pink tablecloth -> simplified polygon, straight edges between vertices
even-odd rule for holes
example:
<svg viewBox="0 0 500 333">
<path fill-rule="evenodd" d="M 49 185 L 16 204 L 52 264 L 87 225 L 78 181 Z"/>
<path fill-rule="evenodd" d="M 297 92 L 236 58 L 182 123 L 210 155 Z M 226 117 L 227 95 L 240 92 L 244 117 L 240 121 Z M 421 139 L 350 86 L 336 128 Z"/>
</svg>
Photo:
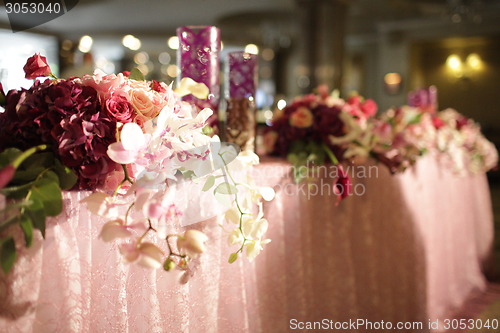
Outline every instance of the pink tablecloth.
<svg viewBox="0 0 500 333">
<path fill-rule="evenodd" d="M 195 225 L 210 236 L 208 252 L 187 284 L 178 284 L 179 275 L 123 264 L 116 248 L 97 239 L 98 232 L 103 221 L 91 216 L 78 202 L 83 193 L 67 193 L 65 214 L 49 222 L 46 239 L 23 253 L 12 274 L 0 278 L 0 332 L 290 332 L 290 322 L 324 320 L 342 321 L 357 320 L 401 322 L 420 321 L 427 325 L 428 320 L 450 316 L 471 294 L 485 288 L 482 266 L 489 257 L 493 234 L 490 197 L 485 175 L 459 178 L 440 168 L 434 157 L 427 157 L 403 175 L 390 176 L 383 166 L 372 170 L 371 177 L 358 177 L 355 182 L 366 189 L 364 195 L 350 197 L 336 207 L 332 196 L 325 193 L 310 197 L 312 188 L 300 190 L 291 183 L 288 163 L 277 161 L 265 162 L 255 170 L 261 184 L 274 186 L 278 192 L 276 199 L 265 207 L 270 224 L 268 235 L 273 240 L 253 263 L 240 260 L 231 265 L 226 262 L 229 250 L 223 233 L 214 219 Z M 331 180 L 323 179 L 329 185 Z"/>
</svg>

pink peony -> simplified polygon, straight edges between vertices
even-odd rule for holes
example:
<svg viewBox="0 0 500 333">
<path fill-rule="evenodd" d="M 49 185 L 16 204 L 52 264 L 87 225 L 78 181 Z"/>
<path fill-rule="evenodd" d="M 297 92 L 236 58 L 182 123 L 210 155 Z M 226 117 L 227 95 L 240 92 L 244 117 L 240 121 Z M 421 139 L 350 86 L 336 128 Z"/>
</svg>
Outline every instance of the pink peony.
<svg viewBox="0 0 500 333">
<path fill-rule="evenodd" d="M 47 62 L 46 57 L 40 55 L 40 54 L 36 54 L 28 58 L 27 62 L 23 68 L 25 75 L 25 79 L 35 79 L 39 77 L 48 76 L 51 74 L 51 70 Z"/>
</svg>

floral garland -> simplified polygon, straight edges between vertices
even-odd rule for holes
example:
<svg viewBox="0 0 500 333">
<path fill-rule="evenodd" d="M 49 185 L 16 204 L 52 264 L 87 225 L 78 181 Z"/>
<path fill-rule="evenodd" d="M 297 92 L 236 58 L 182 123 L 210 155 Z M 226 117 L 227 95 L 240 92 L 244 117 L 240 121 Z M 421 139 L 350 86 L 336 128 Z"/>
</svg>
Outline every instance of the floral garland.
<svg viewBox="0 0 500 333">
<path fill-rule="evenodd" d="M 27 247 L 31 245 L 35 228 L 45 235 L 45 217 L 59 215 L 62 210 L 62 190 L 92 190 L 91 194 L 83 201 L 91 212 L 108 220 L 101 229 L 100 238 L 105 241 L 120 240 L 119 249 L 125 261 L 156 268 L 189 270 L 189 262 L 205 251 L 206 235 L 196 229 L 188 230 L 181 234 L 169 233 L 182 214 L 170 194 L 174 185 L 179 182 L 206 182 L 200 192 L 213 189 L 214 197 L 225 205 L 226 222 L 238 217 L 235 229 L 224 226 L 231 244 L 238 244 L 238 249 L 229 256 L 229 262 L 234 262 L 245 248 L 248 259 L 253 259 L 268 241 L 262 238 L 267 228 L 267 221 L 263 218 L 261 200 L 272 200 L 274 193 L 271 188 L 258 188 L 251 178 L 250 167 L 258 163 L 258 156 L 249 152 L 240 152 L 231 145 L 221 144 L 216 137 L 205 136 L 206 122 L 212 113 L 209 108 L 198 112 L 189 104 L 181 101 L 181 95 L 192 94 L 198 98 L 207 98 L 207 87 L 189 79 L 181 81 L 179 88 L 175 91 L 164 83 L 146 80 L 138 70 L 108 75 L 98 71 L 94 74 L 62 80 L 53 75 L 44 57 L 37 54 L 29 58 L 24 68 L 27 78 L 52 77 L 43 81 L 36 80 L 30 89 L 12 90 L 5 94 L 0 83 L 0 105 L 6 109 L 0 116 L 0 192 L 7 200 L 7 204 L 0 212 L 0 257 L 3 270 L 9 272 L 15 261 L 17 253 L 12 231 L 20 225 Z M 233 174 L 235 170 L 244 175 L 244 180 Z M 166 244 L 167 251 L 162 250 L 158 242 Z M 256 216 L 253 207 L 260 208 Z"/>
<path fill-rule="evenodd" d="M 374 101 L 357 96 L 344 100 L 333 94 L 329 95 L 326 86 L 320 86 L 317 93 L 296 98 L 290 105 L 281 110 L 277 110 L 271 126 L 267 129 L 264 140 L 267 152 L 271 154 L 286 157 L 294 166 L 295 178 L 298 183 L 306 178 L 307 168 L 323 164 L 328 161 L 339 168 L 339 176 L 335 184 L 345 190 L 339 192 L 339 200 L 349 196 L 350 178 L 343 171 L 341 163 L 362 163 L 372 158 L 387 166 L 392 173 L 401 172 L 412 165 L 422 156 L 432 150 L 439 151 L 453 171 L 463 175 L 468 171 L 474 173 L 485 172 L 495 167 L 498 161 L 498 154 L 493 144 L 482 135 L 478 124 L 453 110 L 449 109 L 439 112 L 427 104 L 412 107 L 407 106 L 391 109 L 376 115 L 377 107 Z"/>
</svg>

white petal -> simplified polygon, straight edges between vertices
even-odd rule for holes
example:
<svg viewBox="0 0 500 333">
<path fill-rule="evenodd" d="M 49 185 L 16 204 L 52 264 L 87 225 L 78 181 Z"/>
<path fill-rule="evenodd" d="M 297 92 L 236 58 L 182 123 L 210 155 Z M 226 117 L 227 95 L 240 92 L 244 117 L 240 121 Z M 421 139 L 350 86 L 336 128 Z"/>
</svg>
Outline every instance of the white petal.
<svg viewBox="0 0 500 333">
<path fill-rule="evenodd" d="M 275 192 L 273 188 L 269 187 L 259 187 L 258 189 L 259 193 L 265 201 L 269 201 L 273 200 L 275 196 Z"/>
<path fill-rule="evenodd" d="M 143 131 L 139 125 L 135 123 L 126 123 L 122 129 L 120 138 L 124 149 L 130 151 L 137 151 L 141 149 L 145 146 L 146 142 Z"/>
<path fill-rule="evenodd" d="M 157 268 L 161 267 L 163 259 L 163 252 L 158 247 L 151 243 L 142 243 L 139 247 L 140 257 L 137 263 L 142 266 L 149 268 L 157 269 Z"/>
</svg>

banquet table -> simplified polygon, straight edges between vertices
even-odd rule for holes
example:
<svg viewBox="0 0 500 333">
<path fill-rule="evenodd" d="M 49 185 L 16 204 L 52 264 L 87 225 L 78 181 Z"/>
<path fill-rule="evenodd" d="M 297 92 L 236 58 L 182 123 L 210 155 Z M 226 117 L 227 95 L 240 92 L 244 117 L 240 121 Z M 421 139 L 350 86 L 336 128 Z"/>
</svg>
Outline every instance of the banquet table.
<svg viewBox="0 0 500 333">
<path fill-rule="evenodd" d="M 339 322 L 361 319 L 373 322 L 423 322 L 423 328 L 404 332 L 429 332 L 428 320 L 451 318 L 469 297 L 486 289 L 484 272 L 488 267 L 493 239 L 493 219 L 488 185 L 485 174 L 459 177 L 442 166 L 438 155 L 428 155 L 402 174 L 392 175 L 382 166 L 369 162 L 360 166 L 370 169 L 370 174 L 352 179 L 359 192 L 338 203 L 331 191 L 333 179 L 327 174 L 305 185 L 294 184 L 289 163 L 278 159 L 266 159 L 252 171 L 260 186 L 273 186 L 277 196 L 263 207 L 270 226 L 266 237 L 273 239 L 253 262 L 241 258 L 231 265 L 227 261 L 230 249 L 217 217 L 189 226 L 204 231 L 209 237 L 207 249 L 191 273 L 152 270 L 124 263 L 116 247 L 97 238 L 104 220 L 91 215 L 79 202 L 86 194 L 82 192 L 65 192 L 65 209 L 62 215 L 49 221 L 44 242 L 39 234 L 32 248 L 22 250 L 12 273 L 0 276 L 0 332 L 292 332 L 292 323 L 328 320 Z M 371 331 L 366 328 L 329 331 Z"/>
</svg>

